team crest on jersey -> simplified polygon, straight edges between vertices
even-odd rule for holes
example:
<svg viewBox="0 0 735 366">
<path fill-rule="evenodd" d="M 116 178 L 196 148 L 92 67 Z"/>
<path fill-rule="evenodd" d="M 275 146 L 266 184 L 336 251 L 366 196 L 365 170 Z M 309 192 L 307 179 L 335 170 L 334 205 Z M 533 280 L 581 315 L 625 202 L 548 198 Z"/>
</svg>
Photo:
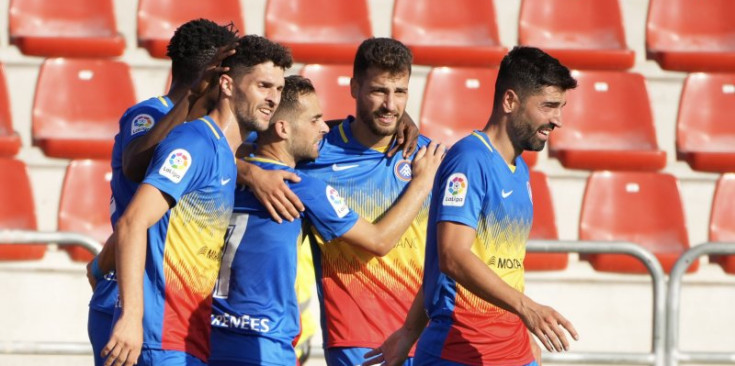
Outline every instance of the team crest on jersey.
<svg viewBox="0 0 735 366">
<path fill-rule="evenodd" d="M 142 131 L 146 131 L 150 130 L 153 126 L 155 122 L 152 116 L 145 114 L 140 114 L 135 117 L 132 121 L 131 128 L 131 135 L 134 135 Z"/>
<path fill-rule="evenodd" d="M 401 160 L 394 165 L 394 172 L 396 177 L 404 181 L 409 181 L 412 179 L 412 175 L 411 162 L 408 160 Z"/>
<path fill-rule="evenodd" d="M 327 185 L 326 190 L 326 194 L 329 202 L 332 207 L 340 218 L 343 218 L 350 211 L 344 199 L 339 195 L 338 191 L 331 186 Z"/>
<path fill-rule="evenodd" d="M 459 207 L 464 205 L 468 187 L 468 181 L 466 177 L 463 173 L 454 173 L 448 178 L 442 203 L 443 206 L 455 206 Z"/>
<path fill-rule="evenodd" d="M 164 162 L 159 171 L 159 174 L 169 179 L 175 183 L 179 183 L 190 167 L 192 163 L 192 158 L 188 151 L 181 149 L 177 149 L 172 152 Z"/>
</svg>

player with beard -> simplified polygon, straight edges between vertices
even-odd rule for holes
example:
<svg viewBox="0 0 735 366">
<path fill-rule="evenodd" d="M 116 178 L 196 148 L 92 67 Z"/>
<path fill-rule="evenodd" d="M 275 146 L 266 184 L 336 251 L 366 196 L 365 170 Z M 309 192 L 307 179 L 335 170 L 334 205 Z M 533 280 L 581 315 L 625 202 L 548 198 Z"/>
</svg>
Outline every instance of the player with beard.
<svg viewBox="0 0 735 366">
<path fill-rule="evenodd" d="M 530 47 L 516 47 L 502 60 L 496 82 L 493 111 L 486 126 L 459 141 L 450 150 L 438 171 L 431 199 L 423 285 L 403 326 L 375 350 L 366 355 L 369 359 L 365 364 L 400 365 L 419 336 L 414 365 L 456 366 L 461 365 L 540 365 L 540 351 L 529 334 L 533 333 L 549 352 L 568 350 L 567 331 L 575 340 L 579 337 L 572 324 L 552 308 L 535 302 L 524 294 L 524 275 L 523 262 L 533 214 L 528 168 L 520 155 L 524 150 L 541 151 L 554 128 L 562 126 L 561 113 L 566 101 L 566 92 L 578 84 L 564 65 L 539 49 Z"/>
</svg>

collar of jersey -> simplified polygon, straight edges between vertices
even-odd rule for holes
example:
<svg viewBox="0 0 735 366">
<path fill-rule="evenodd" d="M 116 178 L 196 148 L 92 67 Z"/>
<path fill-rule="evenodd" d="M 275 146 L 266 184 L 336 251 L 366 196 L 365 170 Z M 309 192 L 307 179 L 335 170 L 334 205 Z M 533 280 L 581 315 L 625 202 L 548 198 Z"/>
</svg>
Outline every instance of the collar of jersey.
<svg viewBox="0 0 735 366">
<path fill-rule="evenodd" d="M 159 96 L 158 99 L 161 103 L 163 106 L 168 108 L 173 106 L 173 102 L 166 96 Z"/>
<path fill-rule="evenodd" d="M 482 141 L 484 145 L 488 148 L 491 153 L 494 151 L 491 142 L 489 141 L 489 137 L 484 133 L 478 130 L 473 130 L 472 135 L 476 137 Z M 517 169 L 517 165 L 514 166 L 506 163 L 504 159 L 503 160 L 498 153 L 498 157 L 500 157 L 509 169 L 510 169 L 511 173 L 515 173 Z"/>
<path fill-rule="evenodd" d="M 243 158 L 243 160 L 251 162 L 258 162 L 272 164 L 281 166 L 288 167 L 288 165 L 282 162 L 275 160 L 261 157 L 257 157 L 253 155 L 246 157 Z"/>
<path fill-rule="evenodd" d="M 221 131 L 217 125 L 210 116 L 205 116 L 198 119 L 202 121 L 211 129 L 211 130 L 217 139 L 218 140 L 221 138 L 219 137 L 223 135 Z"/>
<path fill-rule="evenodd" d="M 351 131 L 350 124 L 355 121 L 354 116 L 350 116 L 338 125 L 339 133 L 343 143 L 348 144 L 353 144 L 369 150 L 375 151 L 380 153 L 384 153 L 388 150 L 388 146 L 376 148 L 371 147 L 367 147 L 358 142 L 353 136 Z"/>
</svg>

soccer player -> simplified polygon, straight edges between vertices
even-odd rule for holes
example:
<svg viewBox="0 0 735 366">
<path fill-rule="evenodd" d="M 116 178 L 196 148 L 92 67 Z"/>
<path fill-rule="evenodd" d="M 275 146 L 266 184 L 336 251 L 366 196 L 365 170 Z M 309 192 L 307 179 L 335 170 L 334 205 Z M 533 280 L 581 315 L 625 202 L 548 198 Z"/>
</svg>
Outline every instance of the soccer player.
<svg viewBox="0 0 735 366">
<path fill-rule="evenodd" d="M 274 222 L 252 192 L 238 188 L 235 198 L 235 206 L 229 235 L 217 284 L 215 288 L 212 321 L 212 354 L 208 363 L 213 366 L 278 365 L 291 366 L 296 364 L 296 353 L 293 346 L 299 335 L 299 306 L 295 289 L 298 247 L 302 229 L 302 220 L 280 224 Z M 444 146 L 433 144 L 420 150 L 412 163 L 413 178 L 401 197 L 385 215 L 374 224 L 358 217 L 355 212 L 350 210 L 336 190 L 317 178 L 303 175 L 300 182 L 291 185 L 292 190 L 300 197 L 306 208 L 303 216 L 326 241 L 338 238 L 372 255 L 380 256 L 388 253 L 411 223 L 431 190 L 433 178 L 445 151 Z M 287 77 L 281 102 L 272 119 L 268 130 L 259 134 L 255 154 L 245 159 L 265 169 L 277 169 L 293 171 L 297 162 L 316 159 L 323 136 L 328 131 L 313 87 L 308 79 L 295 75 Z"/>
<path fill-rule="evenodd" d="M 172 109 L 175 101 L 182 100 L 181 107 L 188 110 L 189 98 L 196 99 L 200 96 L 192 92 L 191 87 L 196 82 L 196 78 L 207 68 L 208 64 L 218 65 L 223 57 L 230 54 L 230 50 L 224 50 L 218 55 L 217 50 L 233 43 L 237 38 L 236 32 L 229 26 L 220 26 L 210 20 L 199 19 L 186 22 L 176 30 L 169 44 L 167 55 L 172 59 L 172 85 L 166 95 L 146 100 L 129 108 L 120 119 L 120 132 L 115 138 L 112 157 L 112 174 L 111 186 L 113 194 L 111 202 L 111 222 L 113 226 L 124 211 L 138 186 L 152 155 L 152 149 L 145 147 L 149 144 L 156 145 L 177 123 L 173 120 L 161 121 Z M 95 365 L 101 366 L 104 360 L 100 356 L 102 349 L 108 341 L 111 329 L 114 304 L 118 294 L 117 285 L 112 274 L 103 275 L 106 271 L 100 269 L 99 258 L 95 258 L 88 267 L 88 274 L 93 285 L 93 295 L 89 305 L 88 333 L 93 349 Z M 123 159 L 124 152 L 131 154 L 133 158 Z M 152 133 L 141 139 L 152 128 Z M 110 250 L 111 246 L 105 246 Z"/>
<path fill-rule="evenodd" d="M 431 199 L 423 290 L 417 297 L 404 325 L 381 346 L 366 356 L 373 357 L 365 364 L 399 365 L 420 333 L 414 365 L 536 365 L 538 361 L 532 351 L 535 343 L 529 333 L 533 333 L 549 352 L 567 350 L 569 346 L 565 330 L 575 339 L 579 337 L 572 324 L 552 308 L 537 303 L 523 294 L 525 245 L 532 223 L 532 205 L 528 169 L 520 154 L 525 150 L 541 151 L 554 128 L 562 126 L 561 113 L 566 101 L 565 93 L 578 85 L 567 68 L 539 49 L 530 47 L 516 47 L 502 60 L 496 82 L 492 113 L 484 129 L 473 133 L 456 143 L 449 151 L 439 170 Z"/>
<path fill-rule="evenodd" d="M 258 36 L 245 36 L 239 40 L 236 53 L 223 61 L 223 66 L 229 68 L 227 73 L 220 76 L 218 85 L 219 97 L 214 109 L 206 116 L 175 127 L 156 148 L 145 178 L 116 226 L 117 243 L 115 259 L 120 293 L 115 316 L 116 320 L 110 340 L 103 350 L 103 357 L 107 357 L 105 365 L 121 364 L 128 365 L 204 365 L 209 355 L 209 342 L 212 289 L 219 269 L 225 234 L 232 210 L 237 171 L 233 152 L 241 143 L 241 137 L 252 131 L 264 131 L 278 103 L 284 80 L 284 71 L 293 64 L 290 53 L 283 47 Z"/>
<path fill-rule="evenodd" d="M 412 54 L 406 46 L 395 40 L 387 38 L 372 38 L 364 41 L 359 47 L 354 60 L 351 92 L 356 101 L 356 117 L 349 117 L 327 134 L 316 162 L 298 165 L 296 169 L 324 181 L 341 194 L 349 207 L 366 220 L 373 222 L 382 216 L 406 189 L 412 177 L 411 160 L 399 155 L 388 157 L 383 153 L 394 143 L 397 123 L 404 113 L 408 95 L 408 86 L 411 70 Z M 331 241 L 309 231 L 313 252 L 322 313 L 322 330 L 325 343 L 325 357 L 329 366 L 362 364 L 364 353 L 380 344 L 390 333 L 401 325 L 421 282 L 428 211 L 428 199 L 416 215 L 409 216 L 412 222 L 393 249 L 385 256 L 381 257 L 339 239 Z M 418 142 L 419 148 L 428 145 L 428 139 L 420 135 Z"/>
</svg>

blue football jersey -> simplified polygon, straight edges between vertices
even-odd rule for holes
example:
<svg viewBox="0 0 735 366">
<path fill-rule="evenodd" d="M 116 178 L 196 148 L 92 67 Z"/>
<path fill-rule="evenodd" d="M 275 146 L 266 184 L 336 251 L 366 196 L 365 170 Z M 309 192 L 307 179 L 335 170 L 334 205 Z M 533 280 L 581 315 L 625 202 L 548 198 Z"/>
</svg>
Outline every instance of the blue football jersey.
<svg viewBox="0 0 735 366">
<path fill-rule="evenodd" d="M 242 361 L 262 365 L 296 365 L 296 356 L 293 347 L 300 333 L 300 314 L 295 289 L 298 245 L 301 241 L 303 220 L 307 220 L 321 236 L 330 240 L 341 236 L 352 228 L 360 217 L 348 208 L 345 202 L 334 188 L 315 178 L 299 174 L 303 180 L 297 183 L 288 183 L 291 189 L 302 201 L 306 210 L 299 218 L 291 222 L 276 223 L 265 208 L 248 189 L 239 186 L 235 196 L 235 204 L 222 264 L 214 294 L 212 321 L 212 354 L 210 360 L 221 360 Z M 264 169 L 295 171 L 284 164 L 268 159 L 252 157 L 246 160 Z"/>
<path fill-rule="evenodd" d="M 427 238 L 424 280 L 424 305 L 431 321 L 418 342 L 418 351 L 448 360 L 469 365 L 524 365 L 533 361 L 526 327 L 518 316 L 483 300 L 440 271 L 437 247 L 437 224 L 447 221 L 468 226 L 476 230 L 476 236 L 471 251 L 504 281 L 520 292 L 524 292 L 524 269 L 525 245 L 531 228 L 533 213 L 528 168 L 520 156 L 516 158 L 514 168 L 508 165 L 502 157 L 493 147 L 487 135 L 478 130 L 455 144 L 448 152 L 437 173 L 432 195 Z"/>
</svg>

